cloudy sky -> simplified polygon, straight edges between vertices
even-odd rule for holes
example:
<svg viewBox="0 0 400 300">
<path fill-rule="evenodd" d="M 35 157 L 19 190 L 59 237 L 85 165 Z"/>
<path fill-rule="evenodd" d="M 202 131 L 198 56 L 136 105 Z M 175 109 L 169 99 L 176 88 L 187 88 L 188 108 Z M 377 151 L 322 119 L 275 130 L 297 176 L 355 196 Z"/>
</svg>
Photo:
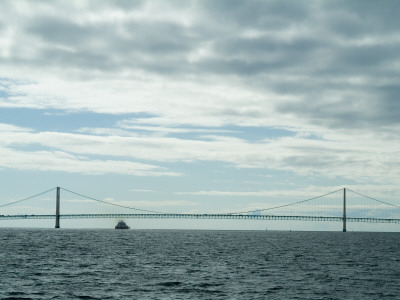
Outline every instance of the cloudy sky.
<svg viewBox="0 0 400 300">
<path fill-rule="evenodd" d="M 286 202 L 304 199 L 345 187 L 391 202 L 399 201 L 400 189 L 400 60 L 399 1 L 81 1 L 0 1 L 0 184 L 3 195 L 2 203 L 34 194 L 55 186 L 60 186 L 100 199 L 108 199 L 144 209 L 173 212 L 228 212 L 267 207 L 277 201 Z"/>
</svg>

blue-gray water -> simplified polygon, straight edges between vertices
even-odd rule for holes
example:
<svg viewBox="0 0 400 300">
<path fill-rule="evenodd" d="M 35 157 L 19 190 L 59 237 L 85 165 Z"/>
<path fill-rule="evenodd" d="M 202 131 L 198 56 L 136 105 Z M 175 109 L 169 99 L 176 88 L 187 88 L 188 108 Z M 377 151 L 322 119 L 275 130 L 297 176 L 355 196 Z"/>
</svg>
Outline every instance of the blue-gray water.
<svg viewBox="0 0 400 300">
<path fill-rule="evenodd" d="M 7 299 L 400 299 L 400 233 L 311 232 L 235 231 L 162 231 L 104 230 L 4 229 L 0 230 L 0 299 Z"/>
</svg>

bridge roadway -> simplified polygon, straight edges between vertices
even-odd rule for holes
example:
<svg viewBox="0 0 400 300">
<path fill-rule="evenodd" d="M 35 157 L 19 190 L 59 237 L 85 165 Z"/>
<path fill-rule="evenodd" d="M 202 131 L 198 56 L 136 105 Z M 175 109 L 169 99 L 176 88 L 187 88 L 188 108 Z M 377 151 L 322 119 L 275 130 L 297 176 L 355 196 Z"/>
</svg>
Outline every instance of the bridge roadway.
<svg viewBox="0 0 400 300">
<path fill-rule="evenodd" d="M 79 219 L 102 218 L 111 218 L 122 219 L 126 218 L 151 219 L 166 219 L 170 218 L 177 219 L 222 219 L 245 220 L 284 220 L 307 221 L 327 221 L 342 222 L 344 217 L 324 216 L 290 216 L 268 215 L 252 215 L 230 214 L 173 214 L 175 213 L 167 214 L 161 214 L 137 213 L 135 214 L 60 214 L 60 219 Z M 400 219 L 376 218 L 366 218 L 346 217 L 347 222 L 379 223 L 400 223 Z M 55 219 L 56 215 L 0 215 L 0 220 L 21 219 Z"/>
</svg>

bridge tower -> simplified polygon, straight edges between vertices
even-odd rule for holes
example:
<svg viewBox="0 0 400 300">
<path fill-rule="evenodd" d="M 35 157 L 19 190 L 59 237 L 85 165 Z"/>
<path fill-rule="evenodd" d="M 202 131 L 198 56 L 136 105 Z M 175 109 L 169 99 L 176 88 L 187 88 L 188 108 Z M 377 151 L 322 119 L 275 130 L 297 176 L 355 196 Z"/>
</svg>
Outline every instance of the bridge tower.
<svg viewBox="0 0 400 300">
<path fill-rule="evenodd" d="M 60 228 L 60 187 L 57 187 L 56 198 L 56 219 L 55 228 Z"/>
<path fill-rule="evenodd" d="M 343 232 L 346 232 L 347 231 L 346 226 L 346 188 L 344 188 L 343 191 Z"/>
</svg>

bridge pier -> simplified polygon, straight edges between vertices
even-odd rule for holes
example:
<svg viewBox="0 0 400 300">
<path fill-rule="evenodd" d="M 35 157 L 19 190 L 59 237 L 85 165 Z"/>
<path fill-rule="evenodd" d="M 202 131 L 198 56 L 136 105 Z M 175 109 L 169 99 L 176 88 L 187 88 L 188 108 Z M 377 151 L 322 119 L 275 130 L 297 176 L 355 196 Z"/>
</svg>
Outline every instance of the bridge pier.
<svg viewBox="0 0 400 300">
<path fill-rule="evenodd" d="M 347 231 L 346 226 L 346 188 L 344 188 L 343 191 L 343 232 L 346 232 Z"/>
<path fill-rule="evenodd" d="M 56 198 L 56 219 L 55 228 L 60 228 L 60 187 L 57 187 Z"/>
</svg>

